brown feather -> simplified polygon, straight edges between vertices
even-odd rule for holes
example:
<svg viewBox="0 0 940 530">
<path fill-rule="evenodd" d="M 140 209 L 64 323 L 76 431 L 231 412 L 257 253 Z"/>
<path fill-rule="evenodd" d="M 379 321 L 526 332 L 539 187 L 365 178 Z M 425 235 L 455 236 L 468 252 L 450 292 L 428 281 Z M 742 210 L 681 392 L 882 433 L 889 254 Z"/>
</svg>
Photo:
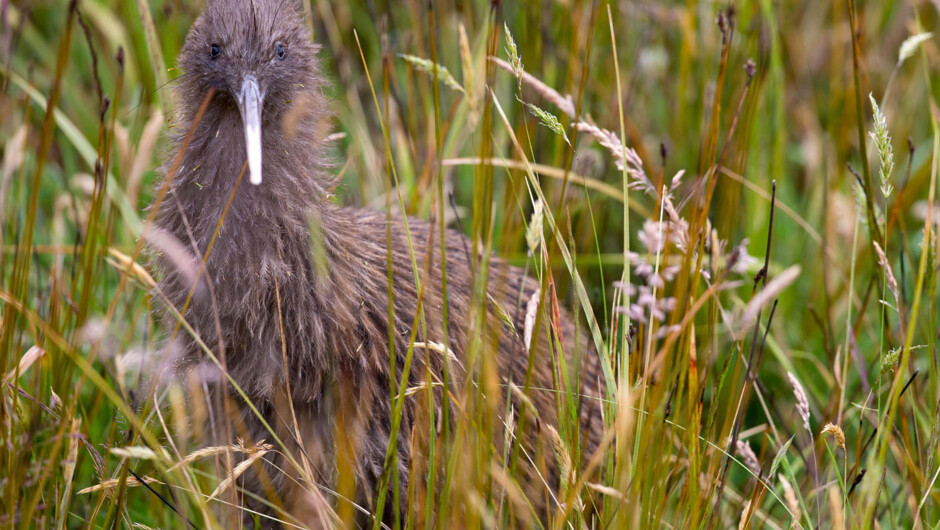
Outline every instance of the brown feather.
<svg viewBox="0 0 940 530">
<path fill-rule="evenodd" d="M 227 370 L 297 457 L 307 457 L 317 480 L 332 488 L 336 486 L 338 464 L 335 440 L 338 420 L 346 443 L 351 444 L 358 502 L 372 510 L 391 430 L 386 216 L 378 212 L 337 206 L 331 200 L 331 164 L 323 132 L 330 117 L 321 91 L 325 83 L 316 57 L 317 47 L 310 42 L 295 6 L 273 0 L 214 0 L 192 27 L 178 61 L 184 73 L 177 90 L 180 105 L 172 144 L 177 151 L 191 127 L 195 132 L 175 174 L 167 174 L 176 153 L 169 155 L 163 169 L 171 191 L 156 208 L 156 225 L 193 252 L 188 261 L 198 263 L 206 252 L 245 163 L 245 138 L 235 96 L 240 76 L 252 71 L 265 93 L 263 112 L 263 184 L 252 187 L 244 177 L 233 197 L 197 288 L 171 257 L 154 251 L 160 289 L 178 310 L 194 292 L 185 317 L 216 356 L 223 353 Z M 512 314 L 515 330 L 508 329 L 488 302 L 488 328 L 496 334 L 500 383 L 522 385 L 527 364 L 523 335 L 525 303 L 540 286 L 517 269 L 495 258 L 489 266 L 489 295 Z M 446 232 L 449 346 L 460 362 L 454 364 L 454 388 L 462 388 L 472 319 L 471 242 L 458 232 Z M 395 360 L 400 378 L 418 305 L 418 292 L 403 219 L 391 220 Z M 427 334 L 415 340 L 443 342 L 439 236 L 426 221 L 408 219 L 420 276 L 430 241 L 432 269 L 423 294 Z M 557 399 L 545 327 L 537 340 L 534 382 L 532 396 L 542 422 L 556 423 Z M 561 309 L 561 331 L 568 360 L 583 359 L 582 393 L 594 398 L 601 396 L 597 355 L 583 337 L 575 344 L 575 325 L 568 313 Z M 222 378 L 191 336 L 181 333 L 168 349 L 176 353 L 176 374 L 196 369 L 217 399 L 223 395 Z M 239 418 L 227 423 L 221 405 L 217 412 L 215 429 L 217 437 L 240 435 L 252 443 L 272 437 L 237 396 L 233 398 Z M 398 441 L 400 499 L 407 498 L 413 427 L 421 414 L 419 397 L 406 398 Z M 294 484 L 271 466 L 268 478 L 289 512 L 299 515 L 324 508 L 321 502 L 292 490 Z M 582 399 L 582 444 L 589 452 L 598 445 L 603 428 L 596 399 Z M 422 383 L 428 368 L 440 379 L 444 364 L 443 354 L 417 347 L 408 387 Z M 241 485 L 264 496 L 264 478 L 248 472 Z M 216 91 L 200 123 L 192 123 L 197 109 L 211 88 Z M 294 407 L 303 447 L 297 444 L 290 407 Z M 169 335 L 176 321 L 166 313 L 161 317 Z M 275 42 L 286 48 L 285 59 L 277 57 Z M 533 484 L 533 503 L 545 496 Z M 281 470 L 289 469 L 282 456 L 274 460 Z M 221 51 L 212 59 L 213 44 Z M 514 310 L 521 298 L 523 311 Z"/>
</svg>

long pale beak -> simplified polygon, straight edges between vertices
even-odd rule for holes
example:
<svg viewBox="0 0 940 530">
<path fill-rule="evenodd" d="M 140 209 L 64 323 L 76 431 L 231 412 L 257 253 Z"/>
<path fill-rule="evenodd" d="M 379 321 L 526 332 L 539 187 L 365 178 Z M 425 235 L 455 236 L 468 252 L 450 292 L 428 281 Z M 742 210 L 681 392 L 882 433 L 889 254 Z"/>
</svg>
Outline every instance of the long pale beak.
<svg viewBox="0 0 940 530">
<path fill-rule="evenodd" d="M 238 101 L 244 128 L 250 178 L 250 182 L 255 185 L 259 185 L 262 180 L 262 153 L 261 130 L 263 102 L 264 95 L 260 91 L 257 79 L 252 75 L 247 75 L 243 78 L 241 87 L 238 93 Z"/>
</svg>

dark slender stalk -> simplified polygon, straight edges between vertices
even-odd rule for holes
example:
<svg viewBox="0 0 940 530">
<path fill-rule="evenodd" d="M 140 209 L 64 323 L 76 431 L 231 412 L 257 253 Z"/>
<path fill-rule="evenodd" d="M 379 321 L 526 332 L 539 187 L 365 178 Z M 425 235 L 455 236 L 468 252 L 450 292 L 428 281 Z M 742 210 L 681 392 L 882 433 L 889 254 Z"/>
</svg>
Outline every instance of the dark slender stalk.
<svg viewBox="0 0 940 530">
<path fill-rule="evenodd" d="M 722 466 L 719 474 L 715 505 L 709 520 L 708 528 L 712 528 L 718 512 L 730 462 L 730 455 L 734 453 L 744 413 L 749 400 L 750 391 L 753 385 L 753 380 L 756 375 L 763 350 L 763 345 L 766 338 L 766 332 L 761 343 L 760 351 L 755 362 L 755 354 L 760 326 L 762 309 L 759 307 L 752 334 L 751 345 L 745 375 L 741 404 L 735 418 L 731 439 L 724 457 Z M 764 265 L 758 274 L 761 284 L 761 291 L 766 287 L 771 250 L 776 189 L 775 179 L 772 183 L 772 191 Z M 766 327 L 768 333 L 777 304 L 775 299 Z"/>
<path fill-rule="evenodd" d="M 170 502 L 155 490 L 141 477 L 131 469 L 128 468 L 129 473 L 141 484 L 161 501 L 164 505 L 168 507 L 185 521 L 190 528 L 197 529 L 199 528 L 188 518 L 182 513 Z"/>
<path fill-rule="evenodd" d="M 862 171 L 864 178 L 862 182 L 866 199 L 866 210 L 870 231 L 870 244 L 872 252 L 874 252 L 874 242 L 882 240 L 874 209 L 872 180 L 867 149 L 867 138 L 865 132 L 865 124 L 862 100 L 863 99 L 860 75 L 859 46 L 858 38 L 859 32 L 857 25 L 857 14 L 854 0 L 847 0 L 852 46 L 853 72 L 855 95 L 856 120 Z"/>
</svg>

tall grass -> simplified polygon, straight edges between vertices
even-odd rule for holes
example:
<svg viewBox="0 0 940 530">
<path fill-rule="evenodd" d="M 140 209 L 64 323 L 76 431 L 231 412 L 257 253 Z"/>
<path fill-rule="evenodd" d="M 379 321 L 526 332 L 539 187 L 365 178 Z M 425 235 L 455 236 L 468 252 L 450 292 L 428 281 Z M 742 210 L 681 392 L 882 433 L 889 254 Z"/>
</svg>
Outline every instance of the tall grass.
<svg viewBox="0 0 940 530">
<path fill-rule="evenodd" d="M 418 288 L 448 289 L 427 283 L 428 271 L 442 264 L 444 227 L 466 232 L 476 264 L 502 257 L 541 281 L 538 296 L 498 310 L 528 314 L 525 335 L 555 336 L 559 307 L 571 307 L 600 357 L 603 396 L 583 396 L 556 342 L 557 425 L 542 424 L 534 454 L 514 438 L 541 411 L 513 409 L 511 402 L 526 403 L 530 382 L 501 386 L 488 318 L 487 275 L 477 273 L 466 365 L 476 376 L 465 388 L 422 372 L 420 388 L 406 387 L 410 362 L 391 387 L 395 438 L 420 441 L 405 499 L 376 496 L 374 508 L 408 503 L 394 527 L 709 528 L 936 528 L 940 521 L 940 370 L 937 355 L 936 183 L 940 145 L 935 7 L 930 2 L 741 2 L 736 4 L 613 2 L 337 2 L 303 2 L 333 85 L 335 154 L 342 176 L 337 202 L 433 220 L 439 238 L 409 243 L 435 248 L 434 258 L 412 262 Z M 0 10 L 0 144 L 3 150 L 0 186 L 0 526 L 17 527 L 225 527 L 243 495 L 234 479 L 255 462 L 284 449 L 280 439 L 244 440 L 230 446 L 205 447 L 206 410 L 184 381 L 151 393 L 150 378 L 163 359 L 151 313 L 157 303 L 141 242 L 163 154 L 162 137 L 173 125 L 173 61 L 198 7 L 164 0 L 5 2 Z M 370 509 L 352 503 L 355 484 L 342 480 L 327 489 L 300 459 L 286 472 L 321 500 L 322 522 L 348 525 Z M 606 433 L 599 451 L 590 454 L 578 445 L 578 399 L 603 399 Z M 436 387 L 448 395 L 407 433 L 397 425 L 406 394 L 433 403 Z M 447 337 L 427 337 L 422 309 L 412 316 L 410 353 L 438 348 L 448 367 Z M 560 483 L 527 489 L 518 464 L 523 460 L 562 469 Z M 282 514 L 285 526 L 315 526 L 321 521 Z M 241 452 L 249 464 L 216 466 Z M 547 499 L 552 508 L 546 517 L 531 508 Z M 390 449 L 386 469 L 397 469 Z M 182 313 L 180 333 L 191 332 Z"/>
</svg>

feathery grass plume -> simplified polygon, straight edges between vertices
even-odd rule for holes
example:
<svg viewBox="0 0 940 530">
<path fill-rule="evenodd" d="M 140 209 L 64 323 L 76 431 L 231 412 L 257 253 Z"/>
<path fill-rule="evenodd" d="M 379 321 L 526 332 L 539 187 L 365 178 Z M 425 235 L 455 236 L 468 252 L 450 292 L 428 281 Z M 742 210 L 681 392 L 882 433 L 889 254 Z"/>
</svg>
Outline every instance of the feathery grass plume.
<svg viewBox="0 0 940 530">
<path fill-rule="evenodd" d="M 466 95 L 466 91 L 453 76 L 445 66 L 433 62 L 410 54 L 399 54 L 400 57 L 414 66 L 416 70 L 426 73 L 433 77 L 436 72 L 439 81 L 450 88 Z"/>
<path fill-rule="evenodd" d="M 783 492 L 783 497 L 788 509 L 792 515 L 794 521 L 799 521 L 802 516 L 800 505 L 793 488 L 786 478 L 782 474 L 778 476 Z"/>
<path fill-rule="evenodd" d="M 882 357 L 879 377 L 889 375 L 893 375 L 898 365 L 900 357 L 903 347 L 890 348 Z M 909 348 L 912 352 L 916 350 L 923 349 L 927 347 L 926 345 L 916 345 Z"/>
<path fill-rule="evenodd" d="M 83 495 L 100 491 L 105 491 L 109 496 L 113 494 L 113 489 L 122 481 L 118 478 L 106 480 L 96 485 L 85 488 L 75 493 L 78 495 Z M 124 481 L 124 485 L 128 487 L 136 487 L 145 484 L 162 484 L 161 480 L 148 476 L 142 476 L 143 483 L 135 477 L 130 476 Z"/>
<path fill-rule="evenodd" d="M 533 212 L 526 230 L 526 239 L 529 256 L 535 256 L 542 240 L 543 220 L 543 205 L 540 199 L 537 198 L 533 204 Z"/>
<path fill-rule="evenodd" d="M 121 154 L 122 164 L 122 172 L 126 172 L 124 177 L 127 195 L 134 205 L 138 199 L 143 177 L 149 168 L 155 154 L 158 150 L 160 136 L 165 124 L 164 113 L 159 110 L 154 110 L 145 125 L 138 140 L 134 142 L 130 137 L 130 132 L 119 123 L 115 123 L 114 138 Z"/>
<path fill-rule="evenodd" d="M 201 417 L 200 411 L 201 405 L 190 405 L 184 390 L 179 384 L 173 384 L 168 387 L 167 399 L 169 406 L 171 420 L 173 423 L 173 434 L 178 441 L 177 444 L 180 448 L 185 448 L 189 440 L 193 440 L 191 432 L 191 423 L 202 422 L 205 426 L 205 419 Z"/>
<path fill-rule="evenodd" d="M 462 75 L 468 96 L 472 95 L 474 91 L 474 73 L 472 55 L 470 48 L 469 41 L 464 24 L 462 22 L 458 24 L 459 49 L 461 58 Z"/>
<path fill-rule="evenodd" d="M 521 76 L 521 81 L 540 96 L 554 105 L 561 111 L 571 119 L 575 119 L 575 107 L 573 99 L 570 95 L 563 96 L 554 89 L 532 75 L 522 71 Z M 491 56 L 489 59 L 502 69 L 515 75 L 515 71 L 513 65 L 501 59 Z"/>
<path fill-rule="evenodd" d="M 535 323 L 538 311 L 539 301 L 539 291 L 535 290 L 527 303 L 524 324 L 524 343 L 527 350 L 530 349 Z"/>
<path fill-rule="evenodd" d="M 49 408 L 55 411 L 59 411 L 63 405 L 62 399 L 58 395 L 50 386 Z"/>
<path fill-rule="evenodd" d="M 124 458 L 135 458 L 145 460 L 169 461 L 169 455 L 166 451 L 166 449 L 161 447 L 161 452 L 159 453 L 148 447 L 142 446 L 126 446 L 124 447 L 114 447 L 110 449 L 110 452 L 116 456 Z"/>
<path fill-rule="evenodd" d="M 610 152 L 618 169 L 622 171 L 626 165 L 627 173 L 635 180 L 629 184 L 632 189 L 640 189 L 658 198 L 658 192 L 656 187 L 645 173 L 643 169 L 642 160 L 634 149 L 627 146 L 625 150 L 619 136 L 615 133 L 588 122 L 580 121 L 574 125 L 578 130 L 589 134 L 598 140 L 601 145 Z"/>
<path fill-rule="evenodd" d="M 442 343 L 434 341 L 430 341 L 426 342 L 415 342 L 413 346 L 415 348 L 423 348 L 429 351 L 433 351 L 443 355 L 445 355 L 462 367 L 459 359 L 453 351 Z"/>
<path fill-rule="evenodd" d="M 7 140 L 4 145 L 2 163 L 0 163 L 0 210 L 8 206 L 7 198 L 9 194 L 13 178 L 26 159 L 26 150 L 28 135 L 28 127 L 24 124 L 19 127 Z M 8 218 L 4 215 L 0 215 L 0 243 L 2 243 L 6 234 L 4 228 Z"/>
<path fill-rule="evenodd" d="M 508 331 L 518 337 L 518 333 L 512 317 L 509 313 L 491 294 L 487 293 L 487 299 L 494 309 L 496 315 Z M 437 344 L 432 342 L 431 344 Z"/>
<path fill-rule="evenodd" d="M 27 372 L 32 365 L 46 353 L 46 350 L 33 344 L 27 351 L 20 359 L 20 360 L 16 367 L 10 370 L 3 378 L 3 384 L 10 384 L 16 376 L 21 376 Z"/>
<path fill-rule="evenodd" d="M 521 93 L 522 83 L 522 77 L 524 69 L 521 59 L 519 55 L 517 46 L 507 24 L 504 21 L 504 28 L 506 44 L 506 51 L 509 59 L 509 63 L 517 80 L 518 89 Z"/>
<path fill-rule="evenodd" d="M 802 271 L 800 265 L 793 265 L 778 275 L 765 286 L 758 294 L 753 297 L 746 307 L 744 314 L 743 323 L 743 328 L 749 328 L 757 318 L 759 310 L 765 305 L 780 295 L 780 293 L 797 279 Z"/>
<path fill-rule="evenodd" d="M 461 22 L 458 26 L 459 34 L 459 49 L 461 58 L 462 78 L 468 105 L 468 123 L 474 131 L 479 120 L 478 100 L 480 96 L 476 87 L 476 78 L 474 74 L 473 59 L 466 30 L 465 25 Z"/>
<path fill-rule="evenodd" d="M 497 487 L 501 489 L 505 496 L 506 501 L 513 506 L 514 514 L 519 517 L 519 526 L 527 528 L 534 527 L 534 514 L 532 513 L 531 506 L 525 492 L 521 489 L 518 482 L 508 473 L 506 469 L 495 462 L 490 462 L 489 471 L 489 475 Z"/>
<path fill-rule="evenodd" d="M 559 491 L 563 492 L 567 491 L 568 487 L 574 483 L 575 479 L 575 473 L 571 458 L 567 448 L 556 429 L 548 423 L 546 426 L 559 466 L 559 475 L 560 483 Z"/>
<path fill-rule="evenodd" d="M 561 123 L 556 116 L 551 113 L 544 110 L 533 104 L 525 102 L 520 99 L 519 101 L 528 108 L 531 114 L 537 118 L 538 118 L 541 124 L 563 138 L 569 146 L 570 142 Z"/>
<path fill-rule="evenodd" d="M 752 256 L 748 252 L 749 239 L 743 238 L 732 250 L 728 255 L 725 261 L 725 269 L 742 275 L 746 275 L 760 263 L 758 259 Z"/>
<path fill-rule="evenodd" d="M 873 243 L 878 259 L 879 263 L 884 270 L 886 275 L 886 279 L 889 289 L 892 293 L 895 301 L 895 307 L 898 312 L 900 312 L 899 286 L 884 252 L 876 240 Z"/>
<path fill-rule="evenodd" d="M 599 493 L 613 498 L 622 501 L 626 498 L 620 490 L 600 484 L 591 482 L 585 482 L 585 486 L 590 489 Z"/>
<path fill-rule="evenodd" d="M 922 32 L 905 39 L 899 49 L 899 58 L 897 64 L 899 65 L 915 53 L 921 44 L 933 38 L 933 32 Z"/>
<path fill-rule="evenodd" d="M 133 261 L 131 257 L 121 252 L 113 247 L 108 247 L 108 253 L 112 259 L 105 260 L 117 270 L 123 273 L 126 269 L 129 273 L 129 276 L 139 281 L 148 288 L 156 287 L 156 283 L 150 273 L 139 264 Z"/>
<path fill-rule="evenodd" d="M 835 439 L 836 445 L 840 447 L 844 450 L 846 449 L 845 438 L 844 432 L 839 426 L 834 424 L 830 422 L 825 425 L 820 434 L 829 434 Z"/>
<path fill-rule="evenodd" d="M 268 453 L 274 450 L 274 446 L 261 441 L 249 448 L 248 457 L 237 465 L 232 472 L 221 481 L 208 499 L 211 501 L 228 488 L 246 471 L 258 460 Z"/>
<path fill-rule="evenodd" d="M 899 347 L 889 349 L 882 357 L 881 362 L 881 367 L 880 376 L 889 373 L 893 374 L 898 364 L 900 355 L 903 348 Z"/>
<path fill-rule="evenodd" d="M 804 428 L 811 433 L 812 433 L 810 426 L 810 413 L 808 401 L 804 388 L 792 373 L 788 372 L 787 374 L 790 382 L 793 387 L 793 391 L 797 402 L 797 410 L 803 422 Z"/>
<path fill-rule="evenodd" d="M 21 125 L 8 139 L 5 144 L 2 165 L 0 165 L 0 196 L 1 204 L 5 204 L 6 191 L 8 187 L 10 180 L 19 169 L 25 160 L 28 131 L 27 125 Z"/>
<path fill-rule="evenodd" d="M 759 460 L 747 441 L 737 440 L 735 445 L 736 449 L 736 454 L 740 455 L 744 463 L 756 476 L 760 476 L 760 467 Z"/>
<path fill-rule="evenodd" d="M 522 389 L 514 383 L 510 383 L 509 386 L 510 391 L 519 401 L 524 411 L 527 411 L 532 414 L 537 418 L 539 417 L 538 409 L 530 396 L 525 394 Z"/>
<path fill-rule="evenodd" d="M 874 130 L 868 133 L 874 141 L 875 145 L 880 157 L 880 167 L 881 189 L 884 198 L 887 199 L 893 192 L 893 187 L 890 182 L 890 176 L 894 167 L 894 155 L 890 137 L 887 127 L 886 118 L 873 97 L 870 92 L 869 97 L 873 110 Z"/>
<path fill-rule="evenodd" d="M 78 456 L 78 447 L 81 436 L 81 418 L 73 418 L 71 421 L 71 428 L 68 437 L 68 448 L 66 453 L 66 457 L 61 463 L 63 468 L 62 473 L 62 492 L 56 517 L 56 528 L 66 528 L 65 519 L 69 511 L 69 506 L 74 488 L 73 480 Z"/>
<path fill-rule="evenodd" d="M 514 403 L 510 401 L 508 409 L 504 419 L 502 420 L 503 432 L 503 443 L 505 448 L 511 447 L 517 424 L 517 418 L 518 414 Z M 514 392 L 511 384 L 510 388 L 510 392 Z"/>
<path fill-rule="evenodd" d="M 251 455 L 256 454 L 260 451 L 270 451 L 274 446 L 263 442 L 253 446 L 246 445 L 243 440 L 239 439 L 236 444 L 206 447 L 194 451 L 166 469 L 166 473 L 170 473 L 184 466 L 190 465 L 196 461 L 207 457 L 220 455 L 229 451 Z M 132 456 L 140 458 L 151 459 L 158 457 L 156 453 L 147 447 L 126 447 L 124 448 L 113 448 L 111 452 L 120 456 Z M 99 484 L 79 490 L 77 495 L 112 489 L 120 483 L 119 479 L 102 480 Z M 149 484 L 161 482 L 155 478 L 143 476 L 143 482 Z M 127 483 L 132 486 L 138 486 L 142 483 L 128 476 Z"/>
<path fill-rule="evenodd" d="M 614 282 L 616 287 L 628 293 L 631 297 L 636 296 L 636 300 L 627 307 L 617 306 L 614 311 L 629 316 L 631 320 L 644 323 L 649 323 L 646 314 L 650 314 L 654 320 L 664 322 L 668 314 L 677 308 L 677 301 L 675 297 L 667 297 L 659 298 L 653 294 L 653 288 L 647 285 L 640 285 L 638 289 L 631 285 L 623 286 L 622 282 Z M 671 330 L 673 326 L 668 326 Z M 633 257 L 631 252 L 631 261 Z"/>
<path fill-rule="evenodd" d="M 628 147 L 624 150 L 624 145 L 617 134 L 587 121 L 577 121 L 573 126 L 579 131 L 586 132 L 598 140 L 601 145 L 610 152 L 618 169 L 622 170 L 626 167 L 628 174 L 635 180 L 629 184 L 632 189 L 640 189 L 658 199 L 658 189 L 644 172 L 642 160 L 634 148 Z M 564 97 L 555 90 L 533 76 L 524 72 L 522 66 L 515 43 L 506 26 L 507 42 L 507 51 L 511 60 L 507 62 L 495 57 L 490 58 L 500 67 L 516 75 L 520 88 L 523 81 L 541 96 L 552 103 L 573 120 L 576 118 L 574 103 L 570 96 Z M 674 184 L 681 176 L 677 175 Z M 667 197 L 667 204 L 672 202 Z"/>
<path fill-rule="evenodd" d="M 749 516 L 751 509 L 752 502 L 749 498 L 743 508 L 738 526 L 738 530 L 744 530 L 748 526 L 747 524 L 750 518 Z"/>
<path fill-rule="evenodd" d="M 147 227 L 141 235 L 144 240 L 163 255 L 174 267 L 188 285 L 195 285 L 198 280 L 200 261 L 184 243 L 162 228 L 156 227 Z M 127 265 L 125 259 L 115 254 L 116 250 L 109 249 L 110 253 L 123 265 Z"/>
</svg>

